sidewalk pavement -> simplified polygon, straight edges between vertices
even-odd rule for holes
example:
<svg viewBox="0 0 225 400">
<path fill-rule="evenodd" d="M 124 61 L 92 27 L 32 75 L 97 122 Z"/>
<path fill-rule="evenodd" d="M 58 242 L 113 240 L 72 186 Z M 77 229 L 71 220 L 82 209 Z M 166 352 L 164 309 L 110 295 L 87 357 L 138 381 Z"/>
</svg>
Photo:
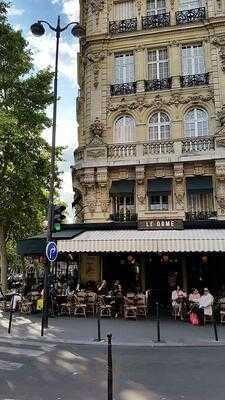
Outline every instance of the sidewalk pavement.
<svg viewBox="0 0 225 400">
<path fill-rule="evenodd" d="M 113 345 L 154 346 L 218 346 L 225 345 L 225 325 L 218 325 L 218 334 L 219 342 L 215 341 L 214 329 L 212 323 L 208 324 L 204 327 L 194 326 L 187 322 L 168 320 L 162 320 L 160 325 L 161 335 L 161 342 L 157 343 L 157 326 L 155 320 L 141 320 L 135 321 L 131 320 L 109 319 L 101 319 L 101 332 L 102 344 L 106 343 L 106 339 L 107 333 L 113 333 Z M 11 335 L 8 334 L 8 325 L 9 315 L 0 313 L 0 339 L 7 337 L 38 340 L 42 339 L 47 342 L 62 343 L 87 344 L 96 344 L 97 332 L 97 320 L 94 318 L 71 318 L 67 317 L 49 318 L 49 328 L 45 331 L 45 335 L 41 339 L 41 315 L 23 316 L 14 313 L 13 318 Z"/>
</svg>

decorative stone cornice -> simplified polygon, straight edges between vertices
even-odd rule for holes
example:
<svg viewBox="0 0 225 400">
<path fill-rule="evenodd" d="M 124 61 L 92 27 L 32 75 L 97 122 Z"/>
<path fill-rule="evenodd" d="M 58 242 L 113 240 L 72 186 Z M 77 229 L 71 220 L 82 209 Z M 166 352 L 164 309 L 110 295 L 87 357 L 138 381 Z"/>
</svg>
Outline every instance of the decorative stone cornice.
<svg viewBox="0 0 225 400">
<path fill-rule="evenodd" d="M 106 56 L 106 52 L 104 51 L 97 51 L 99 52 L 88 53 L 86 57 L 87 59 L 91 64 L 93 68 L 94 76 L 94 84 L 95 88 L 97 88 L 99 83 L 99 72 L 101 68 L 101 64 L 103 60 L 104 60 Z"/>
<path fill-rule="evenodd" d="M 180 105 L 189 104 L 199 104 L 199 102 L 208 102 L 214 98 L 213 93 L 209 92 L 209 93 L 205 95 L 201 95 L 197 93 L 195 93 L 187 97 L 182 96 L 179 92 L 174 92 L 171 96 L 167 98 L 160 95 L 156 95 L 151 101 L 147 100 L 145 95 L 136 95 L 135 100 L 131 101 L 126 98 L 122 98 L 119 102 L 115 102 L 109 99 L 107 106 L 107 111 L 123 111 L 125 112 L 131 110 L 137 110 L 141 111 L 147 108 L 155 108 L 159 109 L 165 106 L 175 105 L 176 107 Z"/>
</svg>

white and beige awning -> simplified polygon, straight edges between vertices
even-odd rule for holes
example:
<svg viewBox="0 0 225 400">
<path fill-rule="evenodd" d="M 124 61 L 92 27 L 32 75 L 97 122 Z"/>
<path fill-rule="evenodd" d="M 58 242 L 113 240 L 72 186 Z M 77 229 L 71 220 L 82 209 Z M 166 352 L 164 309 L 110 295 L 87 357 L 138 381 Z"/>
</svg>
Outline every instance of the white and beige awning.
<svg viewBox="0 0 225 400">
<path fill-rule="evenodd" d="M 58 240 L 58 250 L 61 252 L 76 252 L 80 253 L 85 252 L 171 252 L 225 252 L 225 229 L 198 229 L 176 230 L 152 230 L 146 231 L 136 230 L 106 230 L 86 231 L 72 239 L 62 240 Z"/>
</svg>

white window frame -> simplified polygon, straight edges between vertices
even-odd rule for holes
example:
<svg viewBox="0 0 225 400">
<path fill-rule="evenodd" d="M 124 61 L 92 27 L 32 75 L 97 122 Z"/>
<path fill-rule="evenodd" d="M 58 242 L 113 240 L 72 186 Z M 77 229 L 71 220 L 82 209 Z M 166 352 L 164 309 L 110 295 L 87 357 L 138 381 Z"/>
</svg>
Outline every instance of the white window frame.
<svg viewBox="0 0 225 400">
<path fill-rule="evenodd" d="M 134 82 L 135 74 L 135 65 L 134 54 L 131 50 L 131 52 L 121 53 L 116 53 L 114 54 L 115 74 L 115 84 L 129 83 Z"/>
<path fill-rule="evenodd" d="M 164 112 L 160 111 L 152 114 L 149 119 L 149 141 L 151 142 L 163 140 L 169 140 L 171 136 L 171 120 L 168 114 Z M 168 137 L 162 137 L 162 128 L 164 127 L 169 127 L 169 133 Z M 157 128 L 157 139 L 151 137 L 151 128 Z M 164 115 L 168 118 L 168 121 L 161 121 L 161 116 Z M 151 120 L 156 114 L 157 116 L 157 122 L 151 122 Z"/>
<path fill-rule="evenodd" d="M 202 43 L 193 43 L 195 44 L 191 44 L 183 45 L 181 49 L 182 53 L 182 75 L 185 76 L 203 74 L 206 72 L 205 60 L 204 47 Z M 199 54 L 197 56 L 196 54 L 196 49 L 202 49 L 200 50 L 202 51 L 198 50 Z M 186 51 L 186 55 L 187 55 L 189 49 L 189 56 L 186 56 L 185 55 L 185 49 Z"/>
<path fill-rule="evenodd" d="M 182 11 L 203 7 L 203 1 L 201 0 L 179 0 L 179 10 Z"/>
<path fill-rule="evenodd" d="M 159 80 L 168 78 L 169 76 L 169 65 L 168 50 L 165 46 L 164 48 L 154 49 L 148 49 L 147 53 L 147 57 L 148 79 L 150 80 L 159 79 Z M 167 74 L 163 76 L 163 74 L 161 77 L 160 71 L 160 67 L 161 63 L 163 65 L 167 65 Z M 150 74 L 149 67 L 155 65 L 156 65 L 156 77 L 151 76 Z M 164 59 L 160 59 L 160 51 L 164 50 L 163 51 L 167 50 L 166 51 L 166 54 L 168 56 Z M 156 56 L 156 60 L 154 61 L 150 61 L 149 58 L 149 54 L 155 52 Z M 164 67 L 163 70 L 164 72 Z"/>
<path fill-rule="evenodd" d="M 151 8 L 150 6 L 150 2 L 147 0 L 147 15 L 155 15 L 167 13 L 166 12 L 166 0 L 157 0 L 153 0 L 154 4 L 154 8 Z M 165 5 L 165 6 L 161 7 L 159 7 L 159 3 L 162 1 L 164 1 Z"/>
<path fill-rule="evenodd" d="M 190 110 L 185 114 L 184 121 L 184 129 L 185 137 L 189 137 L 189 138 L 193 137 L 194 138 L 208 136 L 209 134 L 209 117 L 208 113 L 205 109 L 199 108 L 195 108 L 191 110 Z M 203 130 L 203 134 L 199 134 L 199 125 L 200 123 L 202 127 L 205 121 L 206 123 L 207 121 L 207 130 L 205 133 Z M 207 117 L 207 119 L 199 119 L 198 116 L 198 111 L 202 111 Z M 193 112 L 194 110 L 194 121 L 193 119 L 189 120 L 187 118 L 189 114 Z M 194 135 L 190 135 L 191 129 L 190 130 L 190 125 L 193 125 L 194 123 Z M 189 128 L 188 126 L 189 124 Z"/>
<path fill-rule="evenodd" d="M 136 17 L 135 1 L 133 0 L 125 0 L 113 4 L 113 20 L 117 21 L 122 20 L 124 20 L 134 18 Z"/>
<path fill-rule="evenodd" d="M 187 195 L 187 208 L 188 212 L 194 213 L 197 212 L 210 212 L 214 211 L 214 205 L 213 192 L 209 190 L 208 191 L 204 191 L 188 192 Z"/>
<path fill-rule="evenodd" d="M 131 143 L 135 141 L 135 122 L 134 118 L 128 115 L 123 115 L 116 119 L 115 124 L 114 122 L 113 142 L 116 143 L 120 144 L 127 143 Z M 117 125 L 121 120 L 121 125 L 117 127 Z M 130 122 L 129 126 L 128 124 L 129 120 Z"/>
</svg>

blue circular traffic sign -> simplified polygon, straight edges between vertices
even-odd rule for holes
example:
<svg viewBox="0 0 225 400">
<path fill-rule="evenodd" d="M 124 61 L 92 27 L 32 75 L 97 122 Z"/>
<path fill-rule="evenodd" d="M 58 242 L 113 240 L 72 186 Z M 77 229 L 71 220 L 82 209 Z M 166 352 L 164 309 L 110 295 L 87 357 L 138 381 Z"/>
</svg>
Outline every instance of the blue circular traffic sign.
<svg viewBox="0 0 225 400">
<path fill-rule="evenodd" d="M 58 253 L 57 247 L 55 242 L 49 242 L 46 247 L 46 254 L 47 258 L 50 262 L 54 262 L 57 259 Z"/>
</svg>

